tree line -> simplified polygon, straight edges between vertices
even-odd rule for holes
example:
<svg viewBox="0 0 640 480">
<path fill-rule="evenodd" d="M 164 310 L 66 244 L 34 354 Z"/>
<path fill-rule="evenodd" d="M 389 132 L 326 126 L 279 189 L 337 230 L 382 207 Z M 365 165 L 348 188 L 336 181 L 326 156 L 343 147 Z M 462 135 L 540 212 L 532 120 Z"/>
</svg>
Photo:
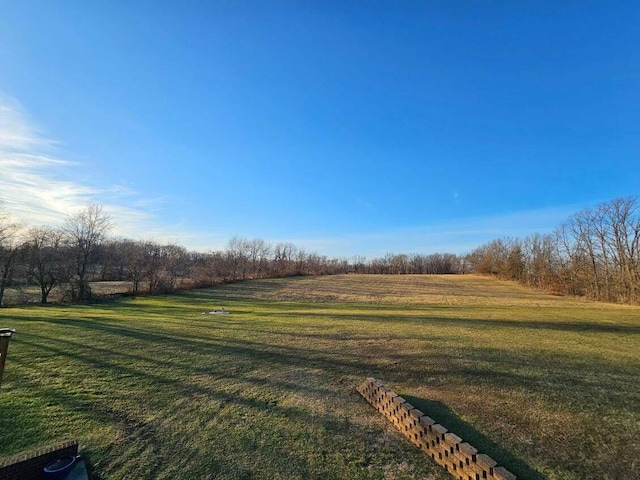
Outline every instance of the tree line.
<svg viewBox="0 0 640 480">
<path fill-rule="evenodd" d="M 11 222 L 7 214 L 0 214 L 0 306 L 6 287 L 36 285 L 40 288 L 40 303 L 47 303 L 51 292 L 55 288 L 62 289 L 65 301 L 82 301 L 92 298 L 90 282 L 101 281 L 130 281 L 132 294 L 147 293 L 154 294 L 171 292 L 179 288 L 199 287 L 246 279 L 293 275 L 338 273 L 345 269 L 342 262 L 314 254 L 309 254 L 289 243 L 280 243 L 273 246 L 262 240 L 231 239 L 225 251 L 205 253 L 191 252 L 179 245 L 107 237 L 113 222 L 101 205 L 91 205 L 79 213 L 68 216 L 59 228 L 39 227 L 25 228 Z"/>
<path fill-rule="evenodd" d="M 467 256 L 471 269 L 476 273 L 493 275 L 550 291 L 610 302 L 640 303 L 640 204 L 637 197 L 627 197 L 613 200 L 575 213 L 549 234 L 533 234 L 524 238 L 496 239 L 477 248 Z"/>
<path fill-rule="evenodd" d="M 90 205 L 80 212 L 66 217 L 61 227 L 22 227 L 0 211 L 0 307 L 7 287 L 38 286 L 40 291 L 40 303 L 48 303 L 51 291 L 58 289 L 66 301 L 82 301 L 92 298 L 91 281 L 125 281 L 130 283 L 130 293 L 166 293 L 181 289 L 210 286 L 249 279 L 348 273 L 379 274 L 457 274 L 474 273 L 491 275 L 562 294 L 582 296 L 597 300 L 631 303 L 640 303 L 640 207 L 637 197 L 628 197 L 614 200 L 574 214 L 552 233 L 531 235 L 525 238 L 503 238 L 493 240 L 462 256 L 449 253 L 419 254 L 390 254 L 372 260 L 357 255 L 351 259 L 333 258 L 307 251 L 289 242 L 270 243 L 262 239 L 232 238 L 222 251 L 192 252 L 180 245 L 109 237 L 112 221 L 101 205 Z"/>
<path fill-rule="evenodd" d="M 65 301 L 82 301 L 92 298 L 90 282 L 101 281 L 129 281 L 131 294 L 159 294 L 187 288 L 203 287 L 249 279 L 281 277 L 303 275 L 323 275 L 345 273 L 460 273 L 461 260 L 454 254 L 413 255 L 389 254 L 382 258 L 368 260 L 363 257 L 355 257 L 351 260 L 329 257 L 313 252 L 308 252 L 290 242 L 270 243 L 262 239 L 231 238 L 223 251 L 199 252 L 189 251 L 181 245 L 108 237 L 113 224 L 109 216 L 100 205 L 90 205 L 77 214 L 69 215 L 59 228 L 41 227 L 26 228 L 11 222 L 8 216 L 0 214 L 0 307 L 7 287 L 38 286 L 40 291 L 40 302 L 46 304 L 53 289 L 60 290 Z"/>
</svg>

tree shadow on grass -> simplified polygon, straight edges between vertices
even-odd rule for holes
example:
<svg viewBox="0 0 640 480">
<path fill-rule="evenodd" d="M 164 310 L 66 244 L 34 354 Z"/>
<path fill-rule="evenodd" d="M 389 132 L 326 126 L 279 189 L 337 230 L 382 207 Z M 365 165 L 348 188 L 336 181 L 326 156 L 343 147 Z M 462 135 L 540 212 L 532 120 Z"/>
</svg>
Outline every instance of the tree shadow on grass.
<svg viewBox="0 0 640 480">
<path fill-rule="evenodd" d="M 314 411 L 307 407 L 282 402 L 290 393 L 300 393 L 315 398 L 326 398 L 332 391 L 321 386 L 297 385 L 266 377 L 262 379 L 246 378 L 242 375 L 216 375 L 216 380 L 230 378 L 243 388 L 226 390 L 224 383 L 198 383 L 193 381 L 201 367 L 195 366 L 191 368 L 169 362 L 168 371 L 179 369 L 180 375 L 167 376 L 158 358 L 147 359 L 129 351 L 123 352 L 115 346 L 112 351 L 106 347 L 84 346 L 79 343 L 32 334 L 24 334 L 21 343 L 36 350 L 48 352 L 73 368 L 65 377 L 65 386 L 48 381 L 51 373 L 29 386 L 45 405 L 61 406 L 73 421 L 67 419 L 61 428 L 69 428 L 87 418 L 105 427 L 121 429 L 121 442 L 102 444 L 83 451 L 89 469 L 95 478 L 107 478 L 126 467 L 128 459 L 152 452 L 158 459 L 157 463 L 140 466 L 144 474 L 135 478 L 158 478 L 164 470 L 173 466 L 173 451 L 176 440 L 187 456 L 199 457 L 203 452 L 181 443 L 184 438 L 170 438 L 166 435 L 182 423 L 178 416 L 189 416 L 194 424 L 199 417 L 202 425 L 222 411 L 225 420 L 220 427 L 229 431 L 232 446 L 246 441 L 252 450 L 256 448 L 250 435 L 235 423 L 243 412 L 252 412 L 252 416 L 263 419 L 280 434 L 279 425 L 286 420 L 289 429 L 296 431 L 300 426 L 342 435 L 350 428 L 341 415 L 332 412 Z M 81 386 L 85 375 L 102 378 L 106 391 L 104 395 L 95 395 L 96 385 L 86 390 Z M 197 459 L 198 464 L 210 462 L 220 475 L 241 466 L 217 464 L 216 458 L 207 460 Z M 232 348 L 225 354 L 235 359 L 252 354 L 249 346 L 237 352 Z M 271 360 L 290 364 L 291 357 L 286 354 L 278 354 Z M 200 407 L 210 407 L 213 402 L 220 406 L 218 411 L 200 410 Z M 223 450 L 216 451 L 215 443 L 210 445 L 218 457 L 224 454 Z M 112 381 L 114 389 L 112 393 L 108 387 Z M 76 385 L 76 389 L 68 389 L 66 385 Z M 186 435 L 198 435 L 192 429 Z M 158 403 L 151 402 L 150 398 L 159 399 Z M 167 337 L 166 342 L 174 342 L 173 338 Z M 155 368 L 147 368 L 150 361 Z M 235 474 L 232 478 L 245 478 Z M 242 455 L 250 454 L 243 450 Z"/>
<path fill-rule="evenodd" d="M 459 436 L 466 442 L 478 449 L 478 453 L 482 453 L 488 455 L 496 461 L 499 466 L 503 466 L 517 476 L 518 480 L 548 480 L 545 476 L 528 465 L 522 460 L 479 432 L 470 424 L 461 419 L 444 404 L 438 401 L 429 400 L 409 395 L 404 394 L 400 395 L 411 404 L 445 427 L 451 432 Z"/>
</svg>

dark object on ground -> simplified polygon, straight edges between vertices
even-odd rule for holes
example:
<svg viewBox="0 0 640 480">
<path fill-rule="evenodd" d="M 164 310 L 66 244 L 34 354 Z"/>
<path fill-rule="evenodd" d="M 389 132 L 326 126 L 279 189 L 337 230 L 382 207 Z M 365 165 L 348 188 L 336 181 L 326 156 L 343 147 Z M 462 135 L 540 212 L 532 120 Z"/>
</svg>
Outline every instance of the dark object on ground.
<svg viewBox="0 0 640 480">
<path fill-rule="evenodd" d="M 6 357 L 8 349 L 8 345 L 12 335 L 15 331 L 14 329 L 2 328 L 0 331 L 0 386 L 2 382 L 2 377 L 4 369 Z"/>
<path fill-rule="evenodd" d="M 77 456 L 78 448 L 78 441 L 68 441 L 59 444 L 18 455 L 4 460 L 0 460 L 0 479 L 5 480 L 42 480 L 44 467 L 57 459 L 68 456 Z"/>
<path fill-rule="evenodd" d="M 60 458 L 52 462 L 45 466 L 43 470 L 45 479 L 50 480 L 64 480 L 75 466 L 76 460 L 76 456 L 68 456 L 66 457 Z"/>
</svg>

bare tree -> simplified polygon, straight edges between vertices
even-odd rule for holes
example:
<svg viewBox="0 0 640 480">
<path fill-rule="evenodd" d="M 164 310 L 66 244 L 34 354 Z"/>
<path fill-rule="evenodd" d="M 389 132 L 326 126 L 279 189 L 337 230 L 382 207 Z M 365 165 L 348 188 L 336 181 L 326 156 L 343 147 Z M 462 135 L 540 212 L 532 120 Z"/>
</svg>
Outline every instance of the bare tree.
<svg viewBox="0 0 640 480">
<path fill-rule="evenodd" d="M 162 249 L 164 262 L 164 285 L 165 291 L 173 291 L 180 286 L 179 280 L 184 279 L 188 274 L 189 270 L 189 266 L 187 250 L 182 246 L 174 244 L 163 245 Z"/>
<path fill-rule="evenodd" d="M 476 273 L 497 275 L 502 276 L 506 274 L 509 254 L 512 242 L 510 239 L 502 238 L 504 239 L 496 239 L 475 249 L 468 257 L 473 269 Z"/>
<path fill-rule="evenodd" d="M 127 261 L 126 256 L 129 245 L 133 240 L 121 239 L 108 239 L 100 245 L 96 253 L 96 262 L 100 264 L 100 277 L 101 281 L 122 281 L 126 279 L 126 265 Z"/>
<path fill-rule="evenodd" d="M 41 291 L 41 303 L 46 304 L 51 290 L 56 286 L 69 280 L 70 266 L 62 245 L 63 231 L 43 227 L 30 229 L 27 233 L 26 240 L 23 246 L 27 264 L 29 278 L 39 286 Z"/>
<path fill-rule="evenodd" d="M 136 296 L 139 292 L 140 285 L 145 277 L 146 271 L 146 248 L 144 243 L 131 240 L 123 240 L 120 244 L 122 252 L 124 267 L 124 275 L 126 279 L 132 282 L 132 293 Z"/>
<path fill-rule="evenodd" d="M 76 279 L 77 299 L 84 300 L 90 297 L 90 291 L 87 277 L 91 263 L 94 259 L 97 248 L 104 240 L 108 231 L 112 227 L 111 217 L 106 213 L 101 205 L 92 204 L 79 213 L 66 217 L 64 230 L 74 259 Z"/>
<path fill-rule="evenodd" d="M 142 251 L 138 251 L 137 262 L 141 262 L 140 265 L 144 265 L 144 277 L 149 281 L 149 292 L 153 294 L 173 292 L 178 286 L 178 279 L 186 277 L 188 270 L 188 255 L 185 248 L 174 244 L 162 245 L 152 241 L 149 241 L 142 244 Z M 138 266 L 136 266 L 136 271 L 138 271 Z M 135 289 L 137 292 L 137 285 Z"/>
<path fill-rule="evenodd" d="M 249 241 L 248 245 L 251 270 L 252 275 L 256 278 L 260 278 L 264 275 L 269 255 L 272 247 L 262 239 L 256 238 Z"/>
<path fill-rule="evenodd" d="M 290 275 L 292 271 L 292 262 L 298 248 L 293 244 L 289 242 L 280 242 L 274 247 L 273 254 L 273 269 L 275 276 L 282 277 Z"/>
<path fill-rule="evenodd" d="M 556 282 L 557 266 L 557 248 L 554 236 L 549 234 L 546 235 L 534 234 L 525 238 L 521 243 L 524 262 L 526 266 L 525 284 L 539 288 L 553 288 Z"/>
<path fill-rule="evenodd" d="M 636 197 L 615 199 L 602 207 L 606 222 L 609 226 L 609 249 L 614 259 L 618 272 L 618 282 L 620 286 L 620 296 L 624 301 L 631 302 L 637 301 L 640 287 L 640 206 Z"/>
<path fill-rule="evenodd" d="M 251 247 L 249 240 L 235 236 L 229 240 L 226 250 L 229 263 L 232 269 L 232 276 L 233 280 L 244 280 L 246 277 L 246 273 L 249 260 Z"/>
<path fill-rule="evenodd" d="M 17 223 L 13 222 L 7 213 L 0 208 L 0 306 L 3 306 L 3 301 L 5 289 L 11 282 L 18 253 L 19 250 L 18 239 L 20 227 Z"/>
</svg>

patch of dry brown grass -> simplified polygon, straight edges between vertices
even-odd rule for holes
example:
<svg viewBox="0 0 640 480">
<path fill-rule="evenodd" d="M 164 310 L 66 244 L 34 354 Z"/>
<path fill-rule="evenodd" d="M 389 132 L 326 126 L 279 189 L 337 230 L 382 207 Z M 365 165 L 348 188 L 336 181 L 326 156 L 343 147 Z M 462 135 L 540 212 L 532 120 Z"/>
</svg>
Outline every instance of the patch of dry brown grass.
<svg viewBox="0 0 640 480">
<path fill-rule="evenodd" d="M 250 282 L 229 286 L 227 294 L 233 296 L 235 288 L 256 298 L 270 300 L 300 302 L 337 302 L 394 305 L 438 305 L 442 306 L 471 305 L 519 306 L 524 307 L 552 306 L 573 304 L 577 306 L 594 304 L 574 298 L 566 298 L 538 292 L 512 282 L 499 280 L 477 275 L 366 275 L 351 274 L 343 275 L 289 279 L 273 279 L 256 282 Z"/>
</svg>

